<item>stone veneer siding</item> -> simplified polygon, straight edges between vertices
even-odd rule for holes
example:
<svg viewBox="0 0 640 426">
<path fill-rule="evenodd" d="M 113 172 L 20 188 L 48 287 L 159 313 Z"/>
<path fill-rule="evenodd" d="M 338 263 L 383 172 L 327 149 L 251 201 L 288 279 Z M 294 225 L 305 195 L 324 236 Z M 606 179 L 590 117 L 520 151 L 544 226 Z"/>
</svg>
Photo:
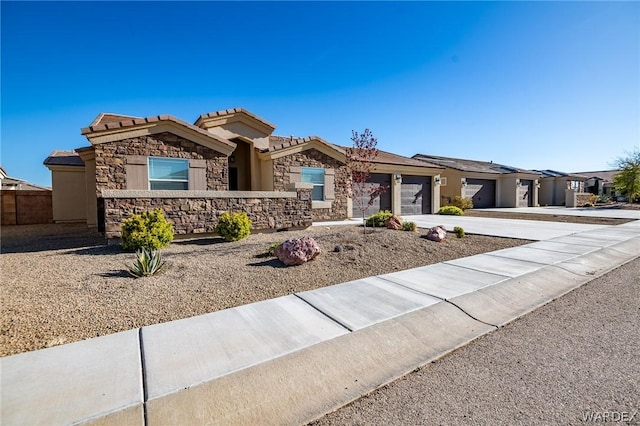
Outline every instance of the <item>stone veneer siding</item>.
<svg viewBox="0 0 640 426">
<path fill-rule="evenodd" d="M 96 177 L 96 186 L 97 194 L 99 198 L 103 189 L 126 189 L 126 156 L 131 155 L 191 159 L 204 159 L 207 163 L 206 170 L 207 190 L 228 190 L 228 169 L 227 156 L 216 151 L 168 132 L 127 139 L 95 145 Z"/>
<path fill-rule="evenodd" d="M 273 168 L 274 190 L 279 191 L 285 190 L 286 185 L 290 183 L 289 166 L 330 168 L 335 170 L 335 198 L 332 202 L 332 208 L 317 209 L 313 209 L 313 221 L 334 220 L 343 220 L 347 218 L 348 181 L 349 177 L 345 164 L 315 149 L 309 149 L 304 151 L 275 159 L 273 161 Z"/>
<path fill-rule="evenodd" d="M 277 197 L 275 193 L 273 198 L 253 198 L 249 197 L 219 198 L 99 198 L 99 204 L 104 216 L 104 231 L 107 238 L 120 238 L 122 222 L 133 214 L 138 214 L 160 208 L 164 211 L 166 218 L 174 224 L 174 234 L 213 233 L 220 215 L 227 211 L 234 212 L 246 212 L 252 223 L 252 230 L 275 230 L 291 228 L 305 228 L 312 225 L 311 190 L 305 189 L 298 189 L 296 197 Z"/>
</svg>

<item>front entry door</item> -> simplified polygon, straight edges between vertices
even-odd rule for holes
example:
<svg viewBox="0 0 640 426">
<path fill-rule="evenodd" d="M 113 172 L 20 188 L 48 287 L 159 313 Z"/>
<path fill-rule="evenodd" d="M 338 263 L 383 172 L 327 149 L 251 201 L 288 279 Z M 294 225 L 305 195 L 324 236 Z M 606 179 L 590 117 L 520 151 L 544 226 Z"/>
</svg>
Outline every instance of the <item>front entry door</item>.
<svg viewBox="0 0 640 426">
<path fill-rule="evenodd" d="M 238 184 L 238 168 L 236 167 L 229 167 L 229 190 L 235 191 L 239 189 Z"/>
</svg>

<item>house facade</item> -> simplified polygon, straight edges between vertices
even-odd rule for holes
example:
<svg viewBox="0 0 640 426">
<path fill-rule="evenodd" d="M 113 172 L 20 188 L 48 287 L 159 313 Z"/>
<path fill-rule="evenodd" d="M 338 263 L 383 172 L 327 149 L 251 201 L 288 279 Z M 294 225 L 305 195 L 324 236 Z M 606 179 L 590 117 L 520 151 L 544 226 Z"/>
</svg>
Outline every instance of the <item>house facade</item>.
<svg viewBox="0 0 640 426">
<path fill-rule="evenodd" d="M 540 175 L 539 204 L 542 206 L 570 206 L 575 203 L 572 201 L 575 194 L 585 193 L 585 182 L 587 178 L 581 175 L 550 170 L 539 170 Z"/>
<path fill-rule="evenodd" d="M 342 220 L 353 216 L 354 204 L 349 195 L 349 174 L 346 168 L 346 150 L 317 137 L 289 138 L 272 135 L 276 126 L 240 107 L 201 115 L 194 124 L 166 115 L 145 118 L 102 113 L 82 132 L 91 145 L 71 152 L 54 151 L 44 162 L 52 173 L 55 222 L 84 222 L 103 231 L 108 238 L 119 237 L 121 222 L 132 214 L 162 207 L 178 234 L 212 232 L 220 214 L 226 211 L 246 211 L 252 221 L 254 230 L 297 228 L 309 226 L 314 220 Z M 373 208 L 384 207 L 400 214 L 407 212 L 434 213 L 439 207 L 439 174 L 444 168 L 382 151 L 375 164 L 372 182 L 388 183 L 388 190 Z"/>
<path fill-rule="evenodd" d="M 615 186 L 613 180 L 615 175 L 621 171 L 617 170 L 605 170 L 603 171 L 594 171 L 578 172 L 576 173 L 586 178 L 584 182 L 584 191 L 596 195 L 603 197 L 608 197 L 616 199 L 622 195 L 619 192 L 615 191 Z"/>
<path fill-rule="evenodd" d="M 538 196 L 540 174 L 534 171 L 488 162 L 421 154 L 416 154 L 413 158 L 441 166 L 445 168 L 441 173 L 440 197 L 442 206 L 450 203 L 454 197 L 459 196 L 472 199 L 475 208 L 508 207 L 531 207 L 539 205 Z"/>
</svg>

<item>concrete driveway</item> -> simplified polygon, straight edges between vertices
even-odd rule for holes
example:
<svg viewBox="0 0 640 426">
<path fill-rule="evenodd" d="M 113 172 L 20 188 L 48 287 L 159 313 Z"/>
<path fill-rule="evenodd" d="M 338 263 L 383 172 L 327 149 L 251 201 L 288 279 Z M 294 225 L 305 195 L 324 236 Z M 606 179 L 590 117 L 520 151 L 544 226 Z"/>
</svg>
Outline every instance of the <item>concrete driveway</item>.
<svg viewBox="0 0 640 426">
<path fill-rule="evenodd" d="M 422 228 L 428 228 L 440 225 L 444 226 L 448 231 L 452 231 L 455 226 L 461 226 L 466 233 L 532 240 L 545 240 L 580 232 L 604 228 L 609 225 L 581 224 L 527 220 L 458 216 L 436 215 L 403 216 L 404 221 L 412 221 Z"/>
<path fill-rule="evenodd" d="M 565 216 L 572 216 L 595 217 L 621 219 L 627 219 L 640 220 L 640 210 L 631 210 L 600 208 L 569 208 L 558 206 L 552 206 L 548 207 L 537 207 L 515 208 L 497 208 L 477 209 L 483 211 L 488 211 L 512 213 L 560 215 Z"/>
</svg>

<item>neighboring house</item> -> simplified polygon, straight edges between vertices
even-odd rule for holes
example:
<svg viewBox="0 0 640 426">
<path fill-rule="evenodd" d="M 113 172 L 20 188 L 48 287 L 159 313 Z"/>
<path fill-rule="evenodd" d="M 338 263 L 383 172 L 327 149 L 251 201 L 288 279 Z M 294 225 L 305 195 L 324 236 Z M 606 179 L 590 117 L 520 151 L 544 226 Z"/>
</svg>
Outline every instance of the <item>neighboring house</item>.
<svg viewBox="0 0 640 426">
<path fill-rule="evenodd" d="M 51 191 L 51 188 L 36 185 L 20 179 L 7 176 L 6 172 L 1 179 L 1 190 L 9 190 L 32 191 Z"/>
<path fill-rule="evenodd" d="M 52 219 L 52 193 L 51 189 L 43 186 L 33 184 L 23 180 L 7 176 L 5 170 L 0 167 L 0 224 L 5 225 L 19 225 L 51 223 Z"/>
<path fill-rule="evenodd" d="M 573 190 L 576 194 L 585 192 L 585 183 L 586 177 L 578 174 L 567 173 L 551 170 L 535 170 L 541 174 L 539 192 L 538 197 L 540 206 L 554 206 L 569 205 L 572 203 L 567 203 L 567 189 Z"/>
<path fill-rule="evenodd" d="M 540 173 L 489 162 L 420 154 L 415 154 L 413 158 L 445 167 L 445 170 L 441 172 L 441 183 L 440 188 L 441 204 L 448 204 L 456 196 L 471 198 L 475 208 L 506 207 L 523 207 L 539 205 L 538 200 L 538 192 Z"/>
<path fill-rule="evenodd" d="M 601 196 L 612 197 L 620 196 L 620 194 L 616 193 L 613 182 L 613 178 L 615 174 L 619 173 L 619 170 L 606 170 L 604 171 L 595 171 L 577 172 L 575 173 L 586 177 L 584 188 L 585 192 Z"/>
<path fill-rule="evenodd" d="M 86 221 L 89 226 L 96 226 L 110 238 L 119 236 L 121 222 L 132 214 L 161 207 L 178 233 L 212 232 L 218 217 L 223 211 L 245 211 L 253 221 L 253 229 L 278 229 L 310 226 L 312 220 L 338 220 L 352 217 L 353 207 L 348 192 L 348 176 L 345 165 L 345 150 L 318 137 L 290 138 L 272 135 L 275 126 L 240 107 L 201 115 L 193 124 L 165 115 L 144 118 L 102 113 L 82 132 L 92 145 L 69 152 L 54 151 L 43 163 L 52 171 L 54 198 L 54 221 Z M 389 208 L 398 213 L 433 213 L 439 208 L 439 187 L 437 183 L 442 167 L 382 151 L 376 161 L 372 180 L 389 186 L 389 190 L 376 207 Z"/>
</svg>

